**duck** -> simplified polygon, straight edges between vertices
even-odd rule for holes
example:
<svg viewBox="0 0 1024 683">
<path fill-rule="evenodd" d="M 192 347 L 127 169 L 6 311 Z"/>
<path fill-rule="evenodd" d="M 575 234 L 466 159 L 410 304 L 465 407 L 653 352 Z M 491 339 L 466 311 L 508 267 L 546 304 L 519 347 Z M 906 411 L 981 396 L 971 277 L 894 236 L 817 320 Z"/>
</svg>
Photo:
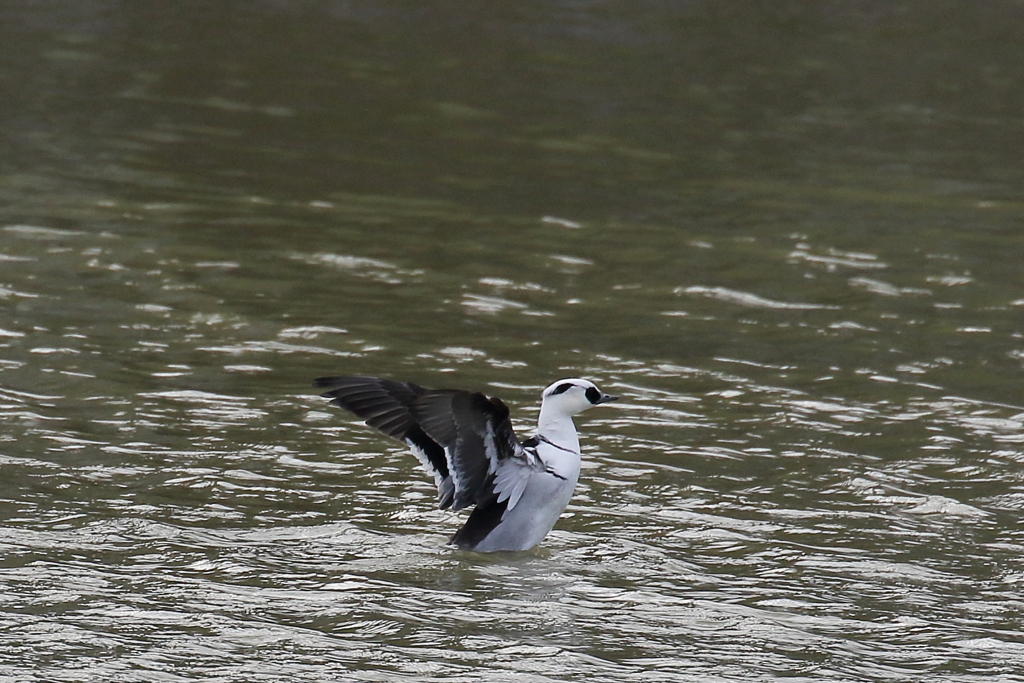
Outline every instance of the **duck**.
<svg viewBox="0 0 1024 683">
<path fill-rule="evenodd" d="M 581 465 L 581 448 L 573 417 L 589 408 L 618 400 L 617 396 L 604 393 L 590 379 L 570 378 L 555 381 L 543 390 L 536 434 L 520 441 L 513 429 L 506 404 L 499 398 L 460 389 L 426 389 L 416 384 L 369 376 L 334 376 L 317 378 L 314 383 L 331 404 L 344 408 L 387 436 L 406 444 L 438 489 L 438 508 L 456 511 L 472 507 L 468 519 L 450 538 L 448 543 L 458 549 L 484 553 L 529 550 L 542 543 L 567 506 L 578 481 Z"/>
</svg>

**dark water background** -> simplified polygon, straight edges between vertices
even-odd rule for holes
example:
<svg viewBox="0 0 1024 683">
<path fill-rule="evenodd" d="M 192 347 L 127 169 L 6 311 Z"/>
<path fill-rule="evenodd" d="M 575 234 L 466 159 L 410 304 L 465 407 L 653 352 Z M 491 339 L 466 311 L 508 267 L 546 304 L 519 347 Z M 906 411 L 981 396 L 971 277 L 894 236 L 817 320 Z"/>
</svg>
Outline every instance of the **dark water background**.
<svg viewBox="0 0 1024 683">
<path fill-rule="evenodd" d="M 0 681 L 764 681 L 1024 681 L 1024 531 L 1024 161 L 1024 7 L 1018 2 L 600 2 L 450 3 L 267 0 L 176 2 L 8 1 L 0 9 L 0 392 Z M 308 384 L 318 374 L 371 373 L 501 395 L 528 435 L 541 387 L 562 376 L 587 375 L 624 400 L 581 417 L 585 467 L 569 513 L 537 552 L 492 557 L 452 551 L 442 544 L 459 519 L 434 509 L 433 489 L 408 455 L 324 404 Z"/>
</svg>

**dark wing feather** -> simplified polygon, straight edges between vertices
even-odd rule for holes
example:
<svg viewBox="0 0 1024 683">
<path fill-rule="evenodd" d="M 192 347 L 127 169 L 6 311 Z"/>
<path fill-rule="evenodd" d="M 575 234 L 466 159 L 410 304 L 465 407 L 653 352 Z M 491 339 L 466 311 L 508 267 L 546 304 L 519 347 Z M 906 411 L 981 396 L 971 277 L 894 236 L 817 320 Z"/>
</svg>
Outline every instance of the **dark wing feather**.
<svg viewBox="0 0 1024 683">
<path fill-rule="evenodd" d="M 345 377 L 323 377 L 315 380 L 315 386 L 326 389 L 321 395 L 325 398 L 332 398 L 331 403 L 347 409 L 365 420 L 367 424 L 394 438 L 403 438 L 404 433 L 415 423 L 407 407 L 418 397 L 426 393 L 425 389 L 414 384 L 403 383 L 370 377 L 347 376 Z"/>
<path fill-rule="evenodd" d="M 454 421 L 452 405 L 455 398 L 460 392 L 446 390 L 442 391 L 430 391 L 418 397 L 410 404 L 409 409 L 412 417 L 429 437 L 446 448 L 456 443 L 458 436 L 458 428 Z"/>
<path fill-rule="evenodd" d="M 487 537 L 501 522 L 507 507 L 507 501 L 498 502 L 492 499 L 479 505 L 473 510 L 465 524 L 450 538 L 449 543 L 459 548 L 471 550 Z"/>
<path fill-rule="evenodd" d="M 327 390 L 320 395 L 332 399 L 331 403 L 346 409 L 365 420 L 366 424 L 379 430 L 389 436 L 405 443 L 415 450 L 421 461 L 434 475 L 439 492 L 439 504 L 441 508 L 450 507 L 454 496 L 454 486 L 451 479 L 444 447 L 428 436 L 410 412 L 410 406 L 420 397 L 427 395 L 428 391 L 417 385 L 370 377 L 354 376 L 317 378 L 314 385 Z"/>
<path fill-rule="evenodd" d="M 494 474 L 501 460 L 518 455 L 522 452 L 511 425 L 507 406 L 497 398 L 491 399 L 482 394 L 455 390 L 427 390 L 416 385 L 369 377 L 331 377 L 316 380 L 316 385 L 328 389 L 322 395 L 366 420 L 368 424 L 422 452 L 437 480 L 442 508 L 459 509 L 479 503 L 493 503 L 495 496 L 493 489 Z"/>
<path fill-rule="evenodd" d="M 417 399 L 411 407 L 414 416 L 427 435 L 444 447 L 455 490 L 452 509 L 457 510 L 475 504 L 481 491 L 485 486 L 489 468 L 484 442 L 476 425 L 467 420 L 463 406 L 470 394 L 460 391 L 439 391 L 430 393 Z"/>
<path fill-rule="evenodd" d="M 427 435 L 444 447 L 455 488 L 454 500 L 451 507 L 456 510 L 482 502 L 492 496 L 493 476 L 500 461 L 515 454 L 518 443 L 508 418 L 508 409 L 500 400 L 487 398 L 484 394 L 450 390 L 429 392 L 415 399 L 410 407 L 413 416 Z"/>
</svg>

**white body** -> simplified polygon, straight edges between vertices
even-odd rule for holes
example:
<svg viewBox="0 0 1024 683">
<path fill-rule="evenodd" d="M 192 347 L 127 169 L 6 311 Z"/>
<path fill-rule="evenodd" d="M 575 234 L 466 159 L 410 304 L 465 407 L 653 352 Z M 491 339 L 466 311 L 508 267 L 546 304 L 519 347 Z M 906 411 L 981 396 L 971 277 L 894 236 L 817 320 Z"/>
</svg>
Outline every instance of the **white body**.
<svg viewBox="0 0 1024 683">
<path fill-rule="evenodd" d="M 544 470 L 533 470 L 521 468 L 519 476 L 527 477 L 523 494 L 514 507 L 506 511 L 500 524 L 473 549 L 479 552 L 488 552 L 502 550 L 526 550 L 540 543 L 551 530 L 568 504 L 578 481 L 581 464 L 578 439 L 572 421 L 568 419 L 572 434 L 571 444 L 553 442 L 573 449 L 571 454 L 541 441 L 537 448 L 538 457 L 559 476 Z"/>
<path fill-rule="evenodd" d="M 587 398 L 585 390 L 594 385 L 582 380 L 570 380 L 574 387 L 561 393 L 552 392 L 566 381 L 553 383 L 544 391 L 536 436 L 538 440 L 536 447 L 526 452 L 527 458 L 535 457 L 538 462 L 529 468 L 507 460 L 501 467 L 515 467 L 514 478 L 526 478 L 525 482 L 518 481 L 515 487 L 522 487 L 522 495 L 505 513 L 501 521 L 473 550 L 480 552 L 527 550 L 540 543 L 551 530 L 568 504 L 578 481 L 581 465 L 581 452 L 578 435 L 571 416 L 596 404 Z M 603 402 L 615 398 L 600 394 Z"/>
</svg>

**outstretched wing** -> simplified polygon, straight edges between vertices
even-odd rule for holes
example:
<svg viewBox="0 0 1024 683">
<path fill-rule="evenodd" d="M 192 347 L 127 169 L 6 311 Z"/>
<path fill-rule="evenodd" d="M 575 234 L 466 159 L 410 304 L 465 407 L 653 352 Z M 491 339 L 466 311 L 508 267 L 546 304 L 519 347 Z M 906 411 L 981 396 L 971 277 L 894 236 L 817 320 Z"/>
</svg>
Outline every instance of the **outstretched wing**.
<svg viewBox="0 0 1024 683">
<path fill-rule="evenodd" d="M 365 420 L 366 424 L 379 430 L 385 434 L 407 444 L 424 469 L 433 476 L 438 490 L 440 507 L 445 508 L 451 505 L 454 493 L 454 488 L 443 448 L 423 432 L 412 415 L 409 408 L 417 398 L 428 393 L 426 389 L 414 384 L 362 376 L 339 376 L 335 377 L 322 377 L 315 380 L 314 385 L 326 390 L 320 396 L 333 399 L 331 403 L 346 409 Z"/>
<path fill-rule="evenodd" d="M 433 475 L 439 492 L 439 507 L 457 509 L 494 499 L 495 475 L 506 460 L 522 458 L 522 450 L 509 421 L 508 408 L 498 399 L 490 399 L 482 394 L 456 390 L 427 390 L 414 384 L 369 377 L 327 377 L 315 380 L 315 385 L 327 390 L 321 395 L 364 419 L 367 424 L 408 445 L 425 469 Z"/>
</svg>

